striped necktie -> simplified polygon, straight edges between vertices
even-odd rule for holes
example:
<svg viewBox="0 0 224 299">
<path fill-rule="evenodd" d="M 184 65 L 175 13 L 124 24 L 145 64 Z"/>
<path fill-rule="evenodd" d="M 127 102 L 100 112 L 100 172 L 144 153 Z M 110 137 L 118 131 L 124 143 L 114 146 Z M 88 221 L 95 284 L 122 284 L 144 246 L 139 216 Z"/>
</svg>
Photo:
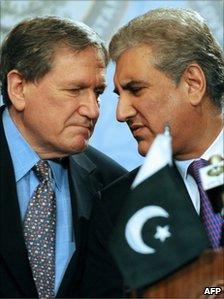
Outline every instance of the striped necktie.
<svg viewBox="0 0 224 299">
<path fill-rule="evenodd" d="M 203 190 L 200 176 L 199 169 L 209 164 L 207 160 L 202 159 L 198 159 L 200 160 L 196 160 L 191 163 L 188 169 L 188 173 L 194 178 L 197 184 L 199 190 L 201 202 L 201 210 L 200 214 L 211 243 L 212 247 L 212 248 L 216 249 L 220 247 L 221 234 L 222 230 L 223 220 L 220 214 L 215 214 L 210 201 L 205 191 Z"/>
</svg>

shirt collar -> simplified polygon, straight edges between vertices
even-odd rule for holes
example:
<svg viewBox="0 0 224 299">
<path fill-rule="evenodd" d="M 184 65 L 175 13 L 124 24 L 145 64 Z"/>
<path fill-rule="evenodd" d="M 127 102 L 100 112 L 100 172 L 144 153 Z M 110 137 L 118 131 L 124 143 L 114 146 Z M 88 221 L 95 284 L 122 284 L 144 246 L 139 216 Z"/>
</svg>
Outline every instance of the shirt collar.
<svg viewBox="0 0 224 299">
<path fill-rule="evenodd" d="M 223 152 L 222 152 L 224 141 L 224 133 L 223 129 L 222 129 L 218 136 L 205 152 L 204 152 L 202 156 L 198 158 L 202 158 L 208 161 L 212 155 L 219 155 L 223 156 Z M 187 171 L 189 166 L 191 163 L 192 162 L 198 159 L 196 159 L 192 159 L 183 161 L 177 160 L 175 160 L 175 163 L 181 175 L 185 180 L 187 176 Z"/>
<path fill-rule="evenodd" d="M 27 142 L 21 134 L 12 119 L 7 108 L 3 111 L 3 125 L 10 152 L 13 163 L 15 175 L 16 183 L 27 174 L 40 159 L 38 155 Z M 53 175 L 54 180 L 57 188 L 60 189 L 62 182 L 62 175 L 63 167 L 58 163 L 51 160 L 49 162 Z"/>
<path fill-rule="evenodd" d="M 40 159 L 36 152 L 34 151 L 33 150 L 23 137 L 17 128 L 15 124 L 10 116 L 8 109 L 6 108 L 3 113 L 3 124 L 6 137 L 14 168 L 16 182 L 18 182 Z"/>
<path fill-rule="evenodd" d="M 203 154 L 201 157 L 202 158 L 206 160 L 209 160 L 212 155 L 218 155 L 223 156 L 223 151 L 224 137 L 224 133 L 223 128 L 215 140 L 211 145 Z"/>
<path fill-rule="evenodd" d="M 52 160 L 48 160 L 50 166 L 52 171 L 54 180 L 56 187 L 60 190 L 62 183 L 63 172 L 63 168 L 61 164 Z"/>
</svg>

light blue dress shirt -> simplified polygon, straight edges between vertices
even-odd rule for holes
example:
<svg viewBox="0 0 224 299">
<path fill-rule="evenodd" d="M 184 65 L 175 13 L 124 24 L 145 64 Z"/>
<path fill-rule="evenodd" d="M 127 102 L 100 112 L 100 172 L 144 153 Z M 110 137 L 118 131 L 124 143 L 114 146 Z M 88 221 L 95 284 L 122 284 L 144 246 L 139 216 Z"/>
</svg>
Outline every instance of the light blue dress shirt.
<svg viewBox="0 0 224 299">
<path fill-rule="evenodd" d="M 56 198 L 57 213 L 56 216 L 56 227 L 55 270 L 55 295 L 57 292 L 68 264 L 75 250 L 74 233 L 72 223 L 72 213 L 70 195 L 69 189 L 68 172 L 63 166 L 58 163 L 52 161 L 48 161 L 52 171 L 54 183 L 54 187 Z M 3 125 L 13 163 L 15 175 L 17 191 L 20 209 L 21 218 L 24 219 L 30 198 L 31 198 L 33 193 L 39 182 L 32 169 L 32 167 L 41 159 L 38 155 L 25 140 L 12 120 L 7 109 L 3 113 Z"/>
</svg>

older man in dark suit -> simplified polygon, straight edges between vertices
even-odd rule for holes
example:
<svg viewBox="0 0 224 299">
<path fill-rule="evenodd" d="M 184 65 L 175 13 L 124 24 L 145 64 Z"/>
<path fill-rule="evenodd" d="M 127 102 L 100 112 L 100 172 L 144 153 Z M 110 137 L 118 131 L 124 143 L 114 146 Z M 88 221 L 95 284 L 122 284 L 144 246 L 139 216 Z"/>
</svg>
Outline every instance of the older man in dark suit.
<svg viewBox="0 0 224 299">
<path fill-rule="evenodd" d="M 107 63 L 107 54 L 104 46 L 97 34 L 86 25 L 52 17 L 46 17 L 23 21 L 12 30 L 4 41 L 1 50 L 1 72 L 2 94 L 5 105 L 1 107 L 0 118 L 0 236 L 0 297 L 23 298 L 80 297 L 79 286 L 82 275 L 89 216 L 94 193 L 123 174 L 125 170 L 113 161 L 98 151 L 88 146 L 88 141 L 92 133 L 99 114 L 99 105 L 98 100 L 105 87 L 105 70 Z"/>
</svg>

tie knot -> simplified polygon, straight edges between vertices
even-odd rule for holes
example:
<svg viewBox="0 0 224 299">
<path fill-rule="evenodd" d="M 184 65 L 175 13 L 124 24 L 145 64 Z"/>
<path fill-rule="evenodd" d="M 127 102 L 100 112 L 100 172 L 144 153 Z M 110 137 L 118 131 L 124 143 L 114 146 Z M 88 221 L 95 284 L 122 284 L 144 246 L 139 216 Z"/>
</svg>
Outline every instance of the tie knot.
<svg viewBox="0 0 224 299">
<path fill-rule="evenodd" d="M 47 161 L 39 160 L 41 161 L 39 161 L 34 165 L 33 170 L 37 177 L 41 182 L 45 180 L 48 181 L 50 180 L 51 176 L 51 172 L 50 167 Z"/>
<path fill-rule="evenodd" d="M 198 159 L 200 160 L 196 160 L 191 163 L 188 168 L 188 172 L 195 180 L 198 184 L 201 184 L 200 174 L 199 172 L 200 168 L 204 167 L 205 166 L 209 165 L 209 162 L 203 159 Z"/>
</svg>

